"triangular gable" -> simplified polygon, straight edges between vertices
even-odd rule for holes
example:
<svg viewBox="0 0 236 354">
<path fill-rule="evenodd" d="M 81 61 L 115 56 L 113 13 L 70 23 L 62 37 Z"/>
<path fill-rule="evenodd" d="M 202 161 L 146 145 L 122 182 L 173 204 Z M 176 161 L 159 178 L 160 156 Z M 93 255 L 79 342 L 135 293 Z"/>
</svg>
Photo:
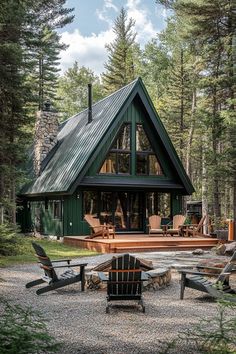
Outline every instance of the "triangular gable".
<svg viewBox="0 0 236 354">
<path fill-rule="evenodd" d="M 63 193 L 72 194 L 81 183 L 88 170 L 99 154 L 103 145 L 106 141 L 108 132 L 113 130 L 118 127 L 123 115 L 133 100 L 138 96 L 141 102 L 148 114 L 159 138 L 165 147 L 166 152 L 174 167 L 175 172 L 182 184 L 185 194 L 191 194 L 194 190 L 190 181 L 179 159 L 164 127 L 158 116 L 141 79 L 137 79 L 128 85 L 102 100 L 93 105 L 93 120 L 89 125 L 87 122 L 87 110 L 84 111 L 64 122 L 62 127 L 58 135 L 58 145 L 41 174 L 24 192 L 24 194 L 35 195 L 53 193 Z"/>
</svg>

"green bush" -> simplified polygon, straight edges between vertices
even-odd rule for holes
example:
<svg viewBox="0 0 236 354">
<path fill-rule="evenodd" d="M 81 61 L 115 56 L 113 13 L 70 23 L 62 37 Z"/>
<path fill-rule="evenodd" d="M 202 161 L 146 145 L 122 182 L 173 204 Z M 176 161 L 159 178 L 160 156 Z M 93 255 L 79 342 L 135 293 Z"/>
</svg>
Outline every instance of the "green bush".
<svg viewBox="0 0 236 354">
<path fill-rule="evenodd" d="M 236 354 L 236 317 L 231 314 L 235 312 L 236 303 L 222 300 L 219 303 L 218 311 L 215 317 L 207 319 L 203 319 L 196 325 L 191 329 L 187 331 L 182 339 L 187 341 L 187 342 L 195 345 L 198 349 L 200 353 L 211 354 Z"/>
<path fill-rule="evenodd" d="M 18 305 L 13 305 L 2 299 L 0 300 L 2 316 L 0 316 L 0 353 L 9 354 L 30 354 L 39 353 L 37 354 L 54 352 L 58 349 L 59 343 L 56 343 L 54 338 L 48 334 L 45 321 L 39 313 L 33 311 L 29 308 L 23 308 Z"/>
<path fill-rule="evenodd" d="M 17 255 L 19 253 L 20 249 L 21 242 L 21 238 L 18 232 L 19 232 L 17 226 L 10 224 L 0 224 L 0 255 L 3 256 Z"/>
</svg>

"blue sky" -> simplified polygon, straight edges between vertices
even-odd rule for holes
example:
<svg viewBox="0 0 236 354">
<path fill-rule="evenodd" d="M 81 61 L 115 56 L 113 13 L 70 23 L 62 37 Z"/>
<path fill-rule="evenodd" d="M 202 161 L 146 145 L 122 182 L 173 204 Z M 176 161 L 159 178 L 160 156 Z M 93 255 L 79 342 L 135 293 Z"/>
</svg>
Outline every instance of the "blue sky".
<svg viewBox="0 0 236 354">
<path fill-rule="evenodd" d="M 104 70 L 103 66 L 107 59 L 107 53 L 105 45 L 113 41 L 114 35 L 112 28 L 114 24 L 114 19 L 118 16 L 122 5 L 127 11 L 128 17 L 132 17 L 135 21 L 135 30 L 137 34 L 136 40 L 140 45 L 143 48 L 147 42 L 165 27 L 165 21 L 167 17 L 165 9 L 155 3 L 155 0 L 67 0 L 67 7 L 74 7 L 75 18 L 73 23 L 60 30 L 62 42 L 68 44 L 69 48 L 61 53 L 61 68 L 63 73 L 67 68 L 72 66 L 76 59 L 81 67 L 83 65 L 93 70 L 95 74 L 100 75 Z"/>
</svg>

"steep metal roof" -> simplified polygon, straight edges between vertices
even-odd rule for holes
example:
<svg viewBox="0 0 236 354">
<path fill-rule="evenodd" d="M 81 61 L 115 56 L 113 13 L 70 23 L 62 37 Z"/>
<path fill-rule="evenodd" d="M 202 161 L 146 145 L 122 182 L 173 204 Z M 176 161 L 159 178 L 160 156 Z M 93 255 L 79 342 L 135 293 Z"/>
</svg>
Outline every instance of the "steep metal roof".
<svg viewBox="0 0 236 354">
<path fill-rule="evenodd" d="M 101 144 L 109 129 L 118 122 L 131 102 L 137 95 L 145 108 L 161 141 L 166 150 L 168 156 L 172 163 L 180 182 L 166 181 L 162 187 L 173 189 L 182 189 L 183 194 L 191 194 L 194 190 L 190 180 L 186 173 L 167 133 L 156 111 L 141 79 L 138 78 L 126 86 L 100 101 L 94 104 L 92 108 L 93 116 L 92 122 L 88 124 L 88 111 L 87 109 L 72 117 L 61 124 L 58 136 L 58 142 L 43 162 L 42 166 L 43 170 L 39 177 L 21 191 L 21 195 L 36 195 L 53 193 L 70 194 L 75 190 L 77 185 L 89 185 L 96 184 L 97 182 L 85 177 L 86 172 L 92 162 L 100 152 Z M 158 183 L 161 185 L 159 180 L 155 180 L 152 185 L 156 187 Z M 141 182 L 140 180 L 135 182 L 132 178 L 133 186 Z"/>
<path fill-rule="evenodd" d="M 83 168 L 86 162 L 90 157 L 109 127 L 112 122 L 117 115 L 132 91 L 139 79 L 136 79 L 131 83 L 105 98 L 96 103 L 92 106 L 93 118 L 92 122 L 88 124 L 88 109 L 81 112 L 61 124 L 58 136 L 58 142 L 52 151 L 45 160 L 43 164 L 44 168 L 40 176 L 34 181 L 23 189 L 21 194 L 28 195 L 48 193 L 58 193 L 67 192 Z"/>
</svg>

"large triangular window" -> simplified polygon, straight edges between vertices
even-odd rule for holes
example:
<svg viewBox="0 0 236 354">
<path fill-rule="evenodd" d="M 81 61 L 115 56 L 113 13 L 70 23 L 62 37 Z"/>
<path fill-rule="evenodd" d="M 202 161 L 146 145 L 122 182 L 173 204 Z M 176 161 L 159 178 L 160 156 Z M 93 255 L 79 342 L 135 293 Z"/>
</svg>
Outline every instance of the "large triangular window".
<svg viewBox="0 0 236 354">
<path fill-rule="evenodd" d="M 160 164 L 152 148 L 149 140 L 141 124 L 137 124 L 136 127 L 136 174 L 139 175 L 163 175 L 163 172 Z"/>
<path fill-rule="evenodd" d="M 131 124 L 125 124 L 122 128 L 116 140 L 108 154 L 99 172 L 101 174 L 130 174 L 131 158 Z"/>
</svg>

